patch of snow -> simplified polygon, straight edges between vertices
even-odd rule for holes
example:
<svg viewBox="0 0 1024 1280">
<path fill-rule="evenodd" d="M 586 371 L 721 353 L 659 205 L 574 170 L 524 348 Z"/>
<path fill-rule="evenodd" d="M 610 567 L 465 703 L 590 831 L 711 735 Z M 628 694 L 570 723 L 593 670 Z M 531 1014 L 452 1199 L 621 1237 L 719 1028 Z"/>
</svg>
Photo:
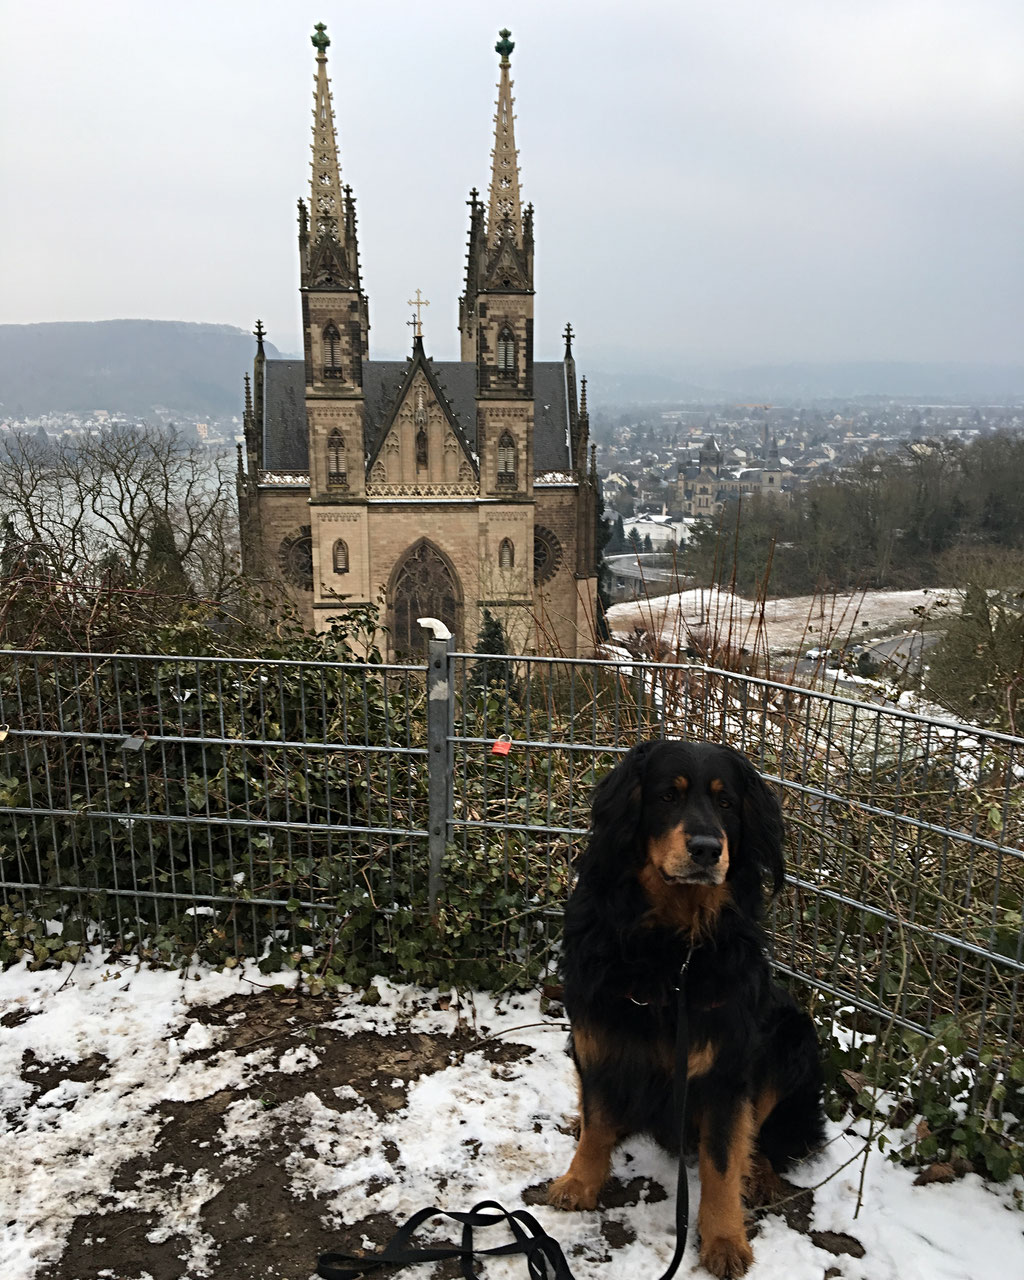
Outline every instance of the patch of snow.
<svg viewBox="0 0 1024 1280">
<path fill-rule="evenodd" d="M 907 591 L 874 591 L 773 599 L 763 602 L 763 623 L 769 649 L 775 653 L 794 652 L 809 641 L 822 640 L 815 650 L 819 653 L 835 641 L 842 643 L 857 629 L 891 630 L 905 625 L 913 628 L 920 615 L 917 611 L 934 609 L 948 593 L 933 588 Z M 688 633 L 710 633 L 720 639 L 731 638 L 736 645 L 749 645 L 761 626 L 762 604 L 714 587 L 695 589 L 642 601 L 625 602 L 611 606 L 606 613 L 613 636 L 626 637 L 639 627 L 668 645 L 685 644 Z"/>
<path fill-rule="evenodd" d="M 249 1096 L 226 1105 L 208 1170 L 185 1176 L 171 1166 L 144 1174 L 132 1188 L 111 1192 L 120 1165 L 152 1149 L 162 1129 L 161 1102 L 194 1099 L 262 1073 L 314 1071 L 319 1059 L 312 1049 L 222 1051 L 200 1062 L 187 1060 L 205 1038 L 188 1019 L 190 1005 L 214 1003 L 247 990 L 246 971 L 177 973 L 110 967 L 97 952 L 73 967 L 31 973 L 24 964 L 0 974 L 0 1010 L 28 1013 L 0 1037 L 0 1115 L 8 1117 L 0 1175 L 0 1203 L 13 1206 L 0 1227 L 0 1274 L 7 1280 L 33 1280 L 61 1255 L 76 1215 L 126 1206 L 152 1216 L 151 1240 L 181 1239 L 188 1276 L 219 1276 L 217 1243 L 201 1227 L 203 1208 L 273 1133 L 297 1134 L 284 1163 L 293 1195 L 314 1198 L 328 1228 L 383 1212 L 401 1220 L 428 1203 L 461 1210 L 486 1197 L 519 1208 L 525 1191 L 564 1171 L 576 1146 L 566 1124 L 578 1103 L 563 1025 L 544 1018 L 535 996 L 449 995 L 377 981 L 378 1004 L 363 1004 L 360 992 L 344 991 L 325 1006 L 325 1024 L 343 1033 L 404 1031 L 442 1036 L 459 1027 L 528 1047 L 527 1057 L 494 1064 L 482 1047 L 449 1055 L 446 1067 L 408 1083 L 405 1107 L 379 1118 L 348 1084 L 332 1091 L 353 1104 L 340 1115 L 314 1088 L 270 1110 Z M 774 1215 L 762 1221 L 749 1280 L 818 1280 L 830 1266 L 847 1280 L 982 1280 L 1024 1272 L 1023 1215 L 1008 1211 L 1024 1190 L 1024 1179 L 993 1187 L 972 1176 L 950 1185 L 913 1186 L 914 1172 L 888 1163 L 873 1147 L 864 1161 L 864 1127 L 831 1124 L 824 1152 L 799 1167 L 793 1179 L 815 1189 L 814 1227 L 851 1234 L 864 1244 L 865 1258 L 833 1257 Z M 673 1248 L 675 1160 L 649 1141 L 635 1137 L 616 1149 L 612 1173 L 619 1179 L 650 1178 L 665 1187 L 667 1199 L 570 1215 L 543 1206 L 530 1209 L 561 1243 L 579 1280 L 647 1280 L 665 1268 Z M 90 1080 L 50 1091 L 71 1105 L 63 1109 L 31 1097 L 20 1078 L 23 1054 L 29 1049 L 40 1059 L 79 1062 L 94 1055 L 101 1065 Z M 523 1280 L 521 1258 L 487 1262 L 487 1280 Z M 601 1231 L 608 1220 L 626 1227 L 630 1242 L 612 1251 Z M 704 1279 L 692 1234 L 680 1275 Z M 690 1166 L 693 1215 L 700 1199 L 696 1167 Z M 454 1239 L 454 1225 L 439 1223 L 433 1234 Z M 247 971 L 261 987 L 276 980 Z M 864 1203 L 855 1212 L 863 1167 Z"/>
</svg>

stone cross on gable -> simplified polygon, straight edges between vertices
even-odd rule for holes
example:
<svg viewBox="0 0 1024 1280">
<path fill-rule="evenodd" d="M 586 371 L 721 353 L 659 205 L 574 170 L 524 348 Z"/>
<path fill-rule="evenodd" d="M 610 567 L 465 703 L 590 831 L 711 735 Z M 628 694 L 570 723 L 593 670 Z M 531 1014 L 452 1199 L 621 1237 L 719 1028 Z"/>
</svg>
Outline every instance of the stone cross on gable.
<svg viewBox="0 0 1024 1280">
<path fill-rule="evenodd" d="M 414 327 L 414 336 L 418 337 L 422 337 L 422 321 L 421 308 L 430 305 L 429 300 L 422 298 L 420 289 L 417 287 L 415 299 L 406 300 L 408 305 L 415 307 L 416 311 L 415 320 L 411 322 Z"/>
</svg>

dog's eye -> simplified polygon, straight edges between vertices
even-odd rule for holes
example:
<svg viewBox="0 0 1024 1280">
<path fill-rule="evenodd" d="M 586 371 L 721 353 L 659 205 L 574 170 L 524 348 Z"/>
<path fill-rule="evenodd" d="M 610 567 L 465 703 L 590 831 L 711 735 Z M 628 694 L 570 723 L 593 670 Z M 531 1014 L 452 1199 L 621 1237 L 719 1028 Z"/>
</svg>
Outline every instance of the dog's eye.
<svg viewBox="0 0 1024 1280">
<path fill-rule="evenodd" d="M 662 794 L 660 798 L 664 803 L 676 803 L 679 799 L 679 792 L 674 789 L 670 789 Z"/>
<path fill-rule="evenodd" d="M 724 809 L 728 809 L 732 807 L 732 803 L 730 799 L 720 794 L 717 798 L 717 803 L 720 808 Z"/>
</svg>

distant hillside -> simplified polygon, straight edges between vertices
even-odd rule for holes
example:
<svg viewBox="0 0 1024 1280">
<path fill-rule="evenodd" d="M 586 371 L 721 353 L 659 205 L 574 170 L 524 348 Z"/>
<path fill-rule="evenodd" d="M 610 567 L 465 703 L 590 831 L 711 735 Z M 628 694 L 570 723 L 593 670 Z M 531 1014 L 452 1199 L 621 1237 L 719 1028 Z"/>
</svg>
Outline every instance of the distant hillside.
<svg viewBox="0 0 1024 1280">
<path fill-rule="evenodd" d="M 243 373 L 251 370 L 255 344 L 250 333 L 225 325 L 144 320 L 0 325 L 0 417 L 29 417 L 48 412 L 81 412 L 98 409 L 144 416 L 160 405 L 175 413 L 234 415 L 241 413 Z M 669 402 L 784 402 L 874 397 L 994 404 L 1011 403 L 1024 398 L 1024 366 L 892 363 L 802 364 L 736 367 L 667 363 L 654 356 L 643 362 L 624 352 L 599 348 L 576 356 L 589 377 L 592 405 Z M 267 355 L 278 359 L 280 352 L 268 342 Z"/>
<path fill-rule="evenodd" d="M 587 371 L 594 403 L 650 403 L 677 400 L 711 403 L 724 401 L 789 403 L 803 401 L 869 398 L 887 398 L 943 403 L 1009 404 L 1024 399 L 1024 365 L 951 364 L 898 362 L 807 363 L 726 368 L 680 364 L 671 372 L 653 363 L 646 373 L 631 369 L 628 356 L 617 360 L 612 352 L 601 351 Z M 576 358 L 586 364 L 582 351 Z"/>
<path fill-rule="evenodd" d="M 98 409 L 142 416 L 162 405 L 173 412 L 218 415 L 240 414 L 243 401 L 243 373 L 251 371 L 256 342 L 248 332 L 225 325 L 144 320 L 0 325 L 0 416 L 23 417 L 52 412 L 81 412 Z M 268 356 L 278 356 L 277 348 L 265 343 Z"/>
</svg>

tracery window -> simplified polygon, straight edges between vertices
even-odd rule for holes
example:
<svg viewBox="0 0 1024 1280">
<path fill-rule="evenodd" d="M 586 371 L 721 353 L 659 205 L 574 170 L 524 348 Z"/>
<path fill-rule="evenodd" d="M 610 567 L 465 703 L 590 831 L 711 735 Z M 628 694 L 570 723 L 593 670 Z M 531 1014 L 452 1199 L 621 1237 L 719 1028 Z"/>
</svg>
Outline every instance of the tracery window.
<svg viewBox="0 0 1024 1280">
<path fill-rule="evenodd" d="M 556 535 L 542 526 L 535 526 L 534 535 L 534 584 L 542 585 L 551 580 L 561 567 L 563 556 L 561 545 Z"/>
<path fill-rule="evenodd" d="M 336 326 L 332 320 L 323 331 L 323 362 L 325 378 L 343 378 L 343 373 L 341 359 L 341 336 Z"/>
<path fill-rule="evenodd" d="M 515 485 L 517 476 L 517 452 L 514 437 L 506 430 L 499 439 L 497 450 L 497 481 L 499 485 Z"/>
<path fill-rule="evenodd" d="M 328 437 L 327 446 L 327 476 L 328 484 L 335 485 L 347 485 L 347 461 L 346 457 L 344 439 L 340 431 L 335 428 Z"/>
<path fill-rule="evenodd" d="M 334 543 L 333 550 L 333 569 L 336 574 L 343 574 L 349 572 L 349 551 L 346 541 L 339 539 Z"/>
<path fill-rule="evenodd" d="M 458 618 L 461 594 L 452 570 L 437 548 L 425 540 L 421 540 L 396 570 L 392 581 L 390 618 L 392 643 L 397 657 L 422 654 L 424 647 L 423 632 L 416 620 L 422 616 L 437 617 L 459 638 Z"/>
<path fill-rule="evenodd" d="M 310 591 L 313 586 L 313 560 L 311 526 L 303 526 L 281 541 L 278 554 L 280 568 L 285 578 L 295 586 Z"/>
<path fill-rule="evenodd" d="M 514 333 L 510 327 L 506 326 L 499 334 L 497 344 L 497 365 L 499 373 L 514 375 L 516 371 L 516 345 Z"/>
<path fill-rule="evenodd" d="M 501 542 L 499 548 L 499 568 L 503 570 L 511 570 L 514 566 L 515 556 L 514 545 L 509 538 L 504 538 Z"/>
</svg>

